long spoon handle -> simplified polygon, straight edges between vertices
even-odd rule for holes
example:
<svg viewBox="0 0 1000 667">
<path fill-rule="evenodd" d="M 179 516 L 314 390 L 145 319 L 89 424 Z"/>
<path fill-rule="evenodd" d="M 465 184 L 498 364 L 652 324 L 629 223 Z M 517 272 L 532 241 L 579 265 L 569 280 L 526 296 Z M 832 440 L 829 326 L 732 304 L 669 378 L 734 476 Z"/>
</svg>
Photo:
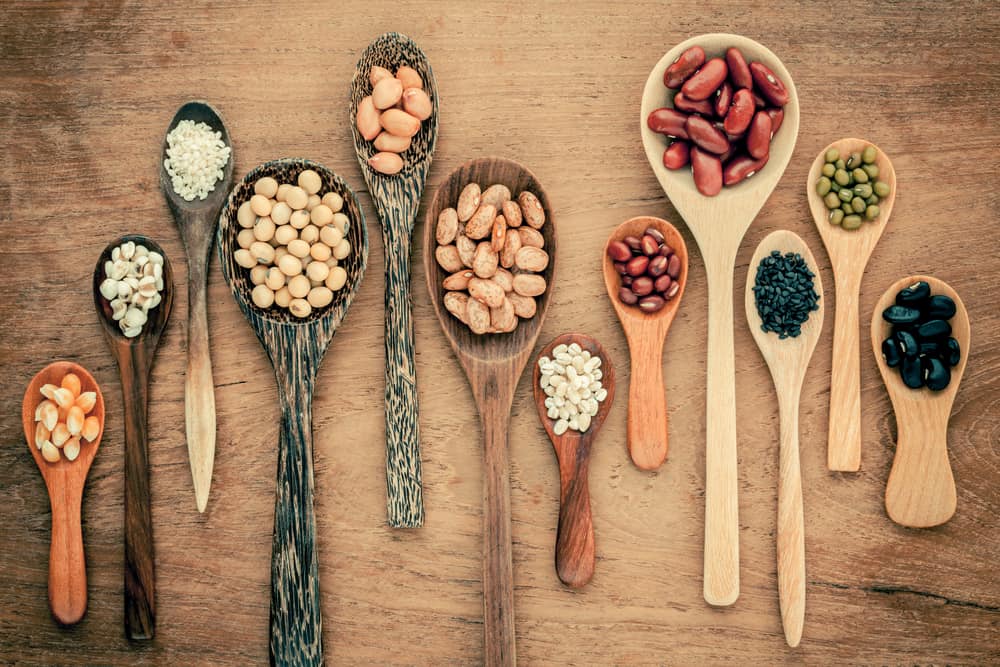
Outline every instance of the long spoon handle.
<svg viewBox="0 0 1000 667">
<path fill-rule="evenodd" d="M 413 338 L 412 307 L 410 291 L 410 227 L 383 220 L 383 238 L 386 257 L 385 320 L 385 350 L 386 354 L 385 387 L 387 507 L 389 525 L 396 528 L 410 528 L 422 526 L 424 518 L 419 440 L 418 410 Z"/>
<path fill-rule="evenodd" d="M 60 496 L 53 499 L 48 591 L 50 607 L 53 615 L 60 624 L 71 625 L 81 620 L 87 609 L 87 582 L 81 524 L 81 504 L 82 488 L 66 484 L 51 487 L 59 490 Z"/>
<path fill-rule="evenodd" d="M 635 465 L 642 470 L 654 470 L 662 464 L 668 453 L 668 416 L 662 366 L 663 338 L 659 336 L 638 335 L 629 337 L 631 364 L 627 427 L 627 438 L 629 453 Z"/>
<path fill-rule="evenodd" d="M 589 490 L 588 474 L 590 453 L 590 438 L 585 436 L 578 439 L 574 447 L 566 447 L 559 457 L 560 475 L 560 509 L 555 560 L 557 574 L 562 582 L 571 587 L 580 587 L 589 582 L 593 575 L 595 564 L 595 542 Z"/>
<path fill-rule="evenodd" d="M 854 472 L 860 469 L 861 450 L 859 301 L 860 277 L 852 272 L 835 273 L 836 306 L 831 377 L 831 391 L 829 417 L 828 463 L 829 470 Z"/>
<path fill-rule="evenodd" d="M 719 257 L 705 253 L 709 297 L 708 318 L 706 489 L 704 568 L 704 598 L 709 604 L 721 606 L 733 604 L 739 595 L 739 536 L 735 397 L 735 375 L 733 317 L 733 275 L 735 254 Z"/>
<path fill-rule="evenodd" d="M 216 415 L 212 364 L 210 355 L 206 299 L 207 269 L 207 251 L 206 259 L 194 258 L 189 259 L 188 300 L 188 354 L 185 389 L 186 436 L 193 483 L 198 511 L 203 513 L 207 505 L 213 473 L 216 438 Z"/>
<path fill-rule="evenodd" d="M 799 456 L 799 392 L 786 396 L 779 395 L 780 427 L 779 479 L 777 525 L 777 569 L 780 610 L 786 641 L 791 648 L 799 644 L 803 629 L 805 605 L 805 562 L 802 487 Z"/>
</svg>

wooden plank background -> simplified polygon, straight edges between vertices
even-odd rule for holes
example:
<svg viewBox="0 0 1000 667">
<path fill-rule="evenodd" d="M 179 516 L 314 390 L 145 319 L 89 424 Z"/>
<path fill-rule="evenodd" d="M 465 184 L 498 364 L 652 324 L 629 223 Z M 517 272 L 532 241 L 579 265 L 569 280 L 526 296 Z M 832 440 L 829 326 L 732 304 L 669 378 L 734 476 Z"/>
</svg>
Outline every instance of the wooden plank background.
<svg viewBox="0 0 1000 667">
<path fill-rule="evenodd" d="M 122 632 L 122 406 L 117 371 L 100 331 L 90 296 L 90 274 L 103 245 L 123 232 L 145 232 L 165 246 L 180 276 L 185 269 L 181 243 L 157 184 L 161 137 L 175 109 L 189 98 L 207 98 L 224 113 L 232 133 L 238 176 L 266 159 L 296 155 L 317 159 L 346 177 L 362 197 L 373 238 L 368 276 L 321 370 L 315 406 L 317 506 L 327 661 L 336 664 L 476 664 L 482 660 L 480 431 L 466 382 L 440 332 L 415 260 L 414 306 L 427 524 L 405 533 L 385 527 L 382 324 L 383 254 L 372 207 L 354 158 L 346 109 L 353 66 L 367 42 L 388 29 L 409 33 L 433 63 L 441 96 L 440 136 L 427 193 L 467 158 L 496 154 L 517 159 L 536 172 L 559 214 L 561 268 L 540 344 L 573 329 L 597 336 L 615 358 L 623 389 L 596 447 L 591 476 L 598 559 L 595 580 L 580 592 L 561 587 L 552 568 L 559 486 L 555 458 L 536 417 L 526 374 L 515 397 L 510 445 L 518 654 L 523 664 L 1000 663 L 1000 527 L 1000 306 L 996 176 L 1000 171 L 1000 14 L 992 1 L 944 5 L 937 2 L 724 4 L 702 0 L 499 4 L 417 1 L 147 3 L 6 1 L 0 7 L 0 341 L 0 514 L 0 664 L 249 664 L 266 662 L 269 573 L 278 411 L 271 369 L 212 262 L 209 305 L 218 412 L 218 451 L 209 510 L 196 513 L 183 433 L 186 292 L 181 288 L 153 373 L 150 413 L 153 509 L 157 555 L 158 634 L 154 642 L 129 644 Z M 882 502 L 897 427 L 865 338 L 862 348 L 863 466 L 859 474 L 831 474 L 824 469 L 834 300 L 828 289 L 825 329 L 806 379 L 801 411 L 808 586 L 805 637 L 796 651 L 785 647 L 778 612 L 774 556 L 778 413 L 768 373 L 738 308 L 736 326 L 742 596 L 733 608 L 711 609 L 702 600 L 706 281 L 699 253 L 685 227 L 692 263 L 689 286 L 664 354 L 673 444 L 669 461 L 656 473 L 641 473 L 629 463 L 624 444 L 627 345 L 603 291 L 598 258 L 614 225 L 639 213 L 680 221 L 646 165 L 637 129 L 640 92 L 651 66 L 674 44 L 696 33 L 735 31 L 759 40 L 780 55 L 795 78 L 803 110 L 797 148 L 785 176 L 742 243 L 733 287 L 738 303 L 756 242 L 775 228 L 793 229 L 812 245 L 826 286 L 834 285 L 828 259 L 810 219 L 803 188 L 810 160 L 830 140 L 845 136 L 871 138 L 890 154 L 900 180 L 895 212 L 866 274 L 861 297 L 863 323 L 885 287 L 904 274 L 926 272 L 946 280 L 962 294 L 972 319 L 972 352 L 950 425 L 950 452 L 958 487 L 958 514 L 937 530 L 907 530 L 888 521 Z M 71 630 L 56 627 L 47 611 L 46 586 L 50 513 L 43 485 L 19 432 L 19 400 L 32 374 L 58 357 L 84 363 L 103 385 L 109 419 L 83 502 L 90 599 L 87 617 Z"/>
</svg>

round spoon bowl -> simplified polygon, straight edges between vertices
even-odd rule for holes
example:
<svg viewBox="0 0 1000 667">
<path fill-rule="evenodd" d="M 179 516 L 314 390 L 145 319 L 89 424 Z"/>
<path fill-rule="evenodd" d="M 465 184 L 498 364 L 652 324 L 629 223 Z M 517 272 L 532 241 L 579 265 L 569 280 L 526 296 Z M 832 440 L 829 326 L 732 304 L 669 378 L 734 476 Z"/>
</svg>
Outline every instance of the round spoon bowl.
<svg viewBox="0 0 1000 667">
<path fill-rule="evenodd" d="M 96 264 L 93 275 L 93 294 L 95 307 L 99 315 L 99 319 L 111 342 L 132 346 L 159 338 L 167 323 L 171 311 L 174 292 L 172 268 L 167 254 L 159 244 L 144 235 L 132 234 L 120 237 L 109 244 L 101 254 Z M 161 293 L 161 302 L 147 313 L 147 320 L 138 336 L 127 338 L 119 327 L 118 322 L 113 319 L 113 313 L 110 303 L 100 292 L 100 284 L 105 279 L 104 264 L 111 259 L 112 250 L 126 242 L 133 242 L 137 245 L 143 245 L 150 251 L 155 251 L 163 257 L 163 271 L 162 276 L 164 287 Z"/>
</svg>

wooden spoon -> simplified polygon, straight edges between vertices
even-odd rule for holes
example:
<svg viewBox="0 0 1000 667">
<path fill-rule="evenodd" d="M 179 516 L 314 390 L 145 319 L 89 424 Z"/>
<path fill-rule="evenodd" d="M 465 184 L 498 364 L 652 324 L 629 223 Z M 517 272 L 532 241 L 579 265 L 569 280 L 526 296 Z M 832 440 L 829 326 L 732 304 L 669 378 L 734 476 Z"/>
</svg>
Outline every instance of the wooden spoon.
<svg viewBox="0 0 1000 667">
<path fill-rule="evenodd" d="M 896 195 L 896 176 L 891 162 L 884 152 L 878 150 L 879 179 L 887 182 L 891 188 L 890 196 L 879 201 L 881 214 L 875 223 L 864 222 L 858 230 L 846 230 L 829 222 L 829 210 L 815 190 L 828 149 L 836 148 L 845 156 L 875 144 L 859 139 L 848 138 L 837 141 L 824 148 L 815 159 L 807 177 L 806 190 L 811 212 L 831 260 L 835 279 L 836 309 L 834 331 L 829 420 L 828 469 L 836 471 L 859 471 L 861 455 L 859 292 L 866 264 L 888 223 Z"/>
<path fill-rule="evenodd" d="M 22 422 L 29 449 L 44 479 L 50 499 L 52 518 L 48 591 L 50 608 L 54 617 L 61 625 L 73 625 L 81 620 L 87 609 L 87 581 L 81 522 L 82 495 L 88 473 L 103 436 L 105 409 L 102 392 L 96 381 L 86 369 L 72 362 L 61 361 L 50 364 L 36 374 L 27 387 L 22 404 Z M 81 392 L 92 391 L 97 395 L 95 406 L 88 416 L 95 416 L 101 425 L 98 434 L 92 443 L 82 440 L 79 455 L 74 462 L 63 457 L 55 464 L 45 461 L 35 443 L 35 411 L 44 398 L 39 391 L 44 384 L 60 385 L 61 379 L 69 373 L 75 373 L 81 380 Z"/>
<path fill-rule="evenodd" d="M 770 234 L 761 242 L 749 264 L 745 298 L 747 320 L 752 334 L 771 372 L 778 398 L 780 421 L 780 439 L 777 529 L 777 567 L 780 611 L 787 644 L 793 648 L 799 644 L 803 628 L 805 604 L 805 564 L 802 492 L 799 455 L 799 403 L 804 376 L 822 329 L 823 320 L 822 283 L 814 257 L 805 242 L 792 231 L 778 230 Z M 773 332 L 764 332 L 753 289 L 756 283 L 757 267 L 773 251 L 799 253 L 815 275 L 813 280 L 814 290 L 820 297 L 819 310 L 810 313 L 798 337 L 782 339 Z"/>
<path fill-rule="evenodd" d="M 483 584 L 484 590 L 485 664 L 491 666 L 516 664 L 512 570 L 508 432 L 513 394 L 538 335 L 551 299 L 556 257 L 555 224 L 547 196 L 534 175 L 518 163 L 500 158 L 481 158 L 469 162 L 454 170 L 440 187 L 426 212 L 423 257 L 428 288 L 434 308 L 443 330 L 467 375 L 484 427 L 484 549 Z M 475 335 L 444 308 L 442 281 L 447 276 L 435 259 L 435 228 L 438 215 L 443 209 L 455 205 L 463 187 L 470 182 L 477 182 L 484 188 L 493 184 L 505 184 L 515 197 L 525 189 L 538 196 L 546 215 L 546 223 L 541 229 L 550 261 L 543 274 L 549 289 L 537 298 L 537 312 L 533 318 L 521 321 L 514 332 L 502 334 Z"/>
<path fill-rule="evenodd" d="M 662 357 L 666 336 L 679 307 L 687 281 L 688 271 L 688 255 L 685 242 L 675 227 L 666 221 L 655 217 L 642 216 L 633 218 L 619 225 L 609 237 L 603 256 L 603 274 L 607 292 L 623 328 L 629 345 L 631 361 L 627 429 L 627 442 L 630 455 L 635 465 L 644 470 L 656 470 L 667 457 L 669 436 L 668 416 L 662 367 Z M 623 304 L 618 296 L 622 281 L 607 251 L 607 246 L 628 236 L 642 237 L 646 229 L 652 227 L 659 231 L 680 259 L 679 291 L 660 311 L 648 314 L 637 307 Z"/>
<path fill-rule="evenodd" d="M 556 451 L 560 473 L 560 511 L 555 556 L 556 571 L 562 583 L 575 588 L 584 586 L 592 578 L 595 564 L 595 543 L 588 480 L 591 446 L 606 418 L 613 402 L 615 387 L 614 366 L 605 349 L 593 338 L 584 334 L 568 333 L 555 338 L 537 355 L 551 357 L 554 348 L 562 344 L 569 345 L 575 343 L 592 355 L 601 359 L 602 385 L 607 391 L 606 399 L 599 403 L 598 411 L 586 432 L 570 429 L 558 436 L 554 431 L 555 421 L 548 416 L 545 402 L 548 397 L 539 382 L 541 374 L 537 361 L 534 365 L 533 384 L 534 397 L 540 420 Z"/>
<path fill-rule="evenodd" d="M 368 259 L 368 239 L 363 212 L 354 194 L 344 180 L 322 165 L 305 159 L 282 159 L 261 164 L 246 175 L 233 189 L 220 216 L 218 243 L 223 275 L 243 313 L 264 348 L 274 368 L 281 407 L 277 465 L 277 478 L 271 566 L 270 659 L 273 665 L 319 665 L 323 663 L 321 606 L 313 497 L 312 398 L 319 366 L 361 283 Z M 239 229 L 237 208 L 254 194 L 254 182 L 267 175 L 282 183 L 294 183 L 304 169 L 313 169 L 324 181 L 320 193 L 336 192 L 344 198 L 344 213 L 351 219 L 346 237 L 351 244 L 351 254 L 338 264 L 348 272 L 347 284 L 336 293 L 332 303 L 301 320 L 275 305 L 265 310 L 252 303 L 250 272 L 236 264 L 234 257 Z"/>
<path fill-rule="evenodd" d="M 118 365 L 124 400 L 125 513 L 125 632 L 129 639 L 152 639 L 155 631 L 154 547 L 152 527 L 149 464 L 147 411 L 150 373 L 158 343 L 169 318 L 173 297 L 173 275 L 168 256 L 157 243 L 142 235 L 126 235 L 110 243 L 99 258 L 93 274 L 93 293 L 95 306 L 107 340 Z M 126 338 L 113 318 L 111 306 L 98 289 L 105 277 L 104 266 L 113 249 L 128 241 L 141 245 L 164 256 L 162 301 L 148 312 L 148 320 L 137 337 Z"/>
<path fill-rule="evenodd" d="M 414 360 L 412 310 L 410 287 L 410 246 L 414 223 L 436 143 L 438 120 L 438 96 L 433 72 L 425 55 L 410 38 L 391 31 L 382 35 L 369 44 L 358 62 L 352 82 L 350 113 L 357 158 L 382 225 L 383 243 L 386 257 L 385 328 L 385 388 L 387 511 L 389 525 L 398 528 L 420 527 L 424 519 L 415 364 Z M 372 142 L 365 140 L 358 132 L 355 121 L 358 103 L 373 90 L 368 78 L 372 66 L 381 66 L 393 72 L 405 64 L 420 73 L 424 89 L 432 100 L 433 112 L 412 139 L 410 148 L 402 154 L 404 168 L 396 175 L 384 175 L 371 168 L 367 160 L 377 152 Z"/>
<path fill-rule="evenodd" d="M 955 512 L 957 502 L 954 478 L 948 458 L 947 441 L 948 421 L 970 351 L 970 324 L 967 311 L 957 292 L 942 280 L 930 276 L 916 275 L 897 280 L 881 297 L 872 315 L 871 334 L 873 352 L 895 411 L 898 432 L 895 454 L 886 489 L 885 503 L 888 516 L 899 525 L 918 528 L 930 527 L 946 523 Z M 953 329 L 951 334 L 959 343 L 961 354 L 959 364 L 952 368 L 950 384 L 941 392 L 923 388 L 916 390 L 908 388 L 903 382 L 898 368 L 889 368 L 882 354 L 881 343 L 890 333 L 891 325 L 882 319 L 883 310 L 893 304 L 897 292 L 919 281 L 927 281 L 932 293 L 950 296 L 956 304 L 956 314 L 950 321 Z"/>
<path fill-rule="evenodd" d="M 691 230 L 700 248 L 706 268 L 709 295 L 708 328 L 706 495 L 704 570 L 704 598 L 712 605 L 731 605 L 739 596 L 739 538 L 735 404 L 735 368 L 733 340 L 733 277 L 735 258 L 745 232 L 781 177 L 793 151 L 799 127 L 799 104 L 793 80 L 781 61 L 767 48 L 745 37 L 729 34 L 707 34 L 691 38 L 673 48 L 654 67 L 647 80 L 642 98 L 640 128 L 647 157 L 662 187 Z M 782 125 L 771 142 L 769 162 L 757 175 L 735 186 L 724 188 L 716 197 L 705 197 L 697 191 L 689 169 L 670 171 L 663 166 L 662 157 L 667 144 L 666 138 L 647 129 L 647 117 L 650 112 L 669 103 L 670 95 L 663 84 L 663 72 L 684 50 L 695 45 L 701 45 L 710 57 L 723 55 L 728 47 L 738 47 L 749 61 L 762 61 L 783 80 L 790 94 Z"/>
<path fill-rule="evenodd" d="M 187 256 L 188 272 L 188 357 L 185 385 L 186 438 L 198 512 L 205 512 L 208 500 L 214 463 L 216 428 L 214 389 L 208 331 L 206 290 L 211 251 L 220 210 L 231 187 L 233 175 L 233 153 L 223 169 L 223 176 L 204 200 L 186 201 L 175 192 L 164 164 L 168 147 L 166 137 L 183 120 L 202 122 L 221 134 L 221 140 L 232 150 L 230 138 L 220 115 L 207 102 L 191 101 L 180 107 L 169 124 L 164 139 L 160 165 L 161 188 L 181 234 Z"/>
</svg>

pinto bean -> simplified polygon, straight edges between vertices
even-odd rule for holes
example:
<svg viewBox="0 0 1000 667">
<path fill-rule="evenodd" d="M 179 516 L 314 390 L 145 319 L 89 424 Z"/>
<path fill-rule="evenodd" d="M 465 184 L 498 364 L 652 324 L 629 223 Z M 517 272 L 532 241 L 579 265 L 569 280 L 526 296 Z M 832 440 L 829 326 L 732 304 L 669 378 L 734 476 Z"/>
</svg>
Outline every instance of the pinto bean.
<svg viewBox="0 0 1000 667">
<path fill-rule="evenodd" d="M 693 46 L 683 52 L 664 72 L 664 83 L 667 88 L 677 88 L 695 72 L 705 62 L 706 56 L 704 49 L 699 46 Z"/>
<path fill-rule="evenodd" d="M 690 99 L 696 101 L 708 99 L 718 88 L 726 78 L 728 70 L 725 60 L 718 58 L 713 58 L 705 63 L 700 69 L 684 82 L 681 91 Z"/>
</svg>

